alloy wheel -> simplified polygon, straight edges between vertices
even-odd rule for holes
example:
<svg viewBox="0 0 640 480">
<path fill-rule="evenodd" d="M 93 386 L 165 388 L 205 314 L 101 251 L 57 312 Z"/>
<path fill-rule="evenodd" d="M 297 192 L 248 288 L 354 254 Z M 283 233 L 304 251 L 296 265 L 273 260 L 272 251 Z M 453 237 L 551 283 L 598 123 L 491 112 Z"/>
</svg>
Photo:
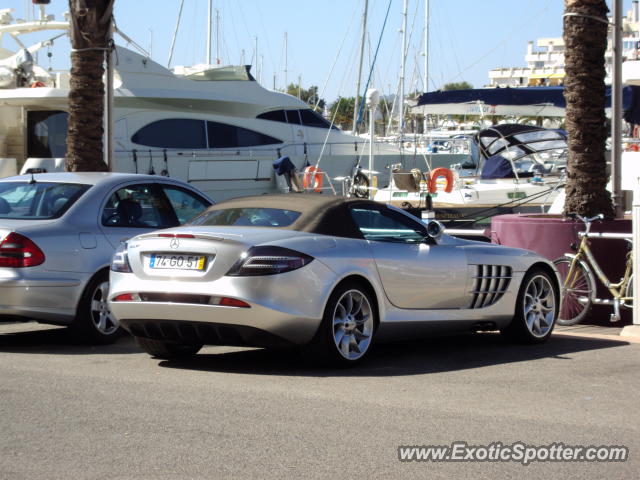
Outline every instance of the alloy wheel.
<svg viewBox="0 0 640 480">
<path fill-rule="evenodd" d="M 525 291 L 523 304 L 524 316 L 527 328 L 532 335 L 539 338 L 544 337 L 553 326 L 555 320 L 556 310 L 556 295 L 553 286 L 548 278 L 542 275 L 536 275 L 530 279 Z"/>
<path fill-rule="evenodd" d="M 118 323 L 117 321 L 110 311 L 107 301 L 108 298 L 109 282 L 101 282 L 96 286 L 91 299 L 91 319 L 96 329 L 103 335 L 109 335 L 115 332 L 118 328 Z"/>
<path fill-rule="evenodd" d="M 365 354 L 371 342 L 374 325 L 374 319 L 370 302 L 365 294 L 357 290 L 347 290 L 340 298 L 336 304 L 333 315 L 333 336 L 334 342 L 340 354 L 347 360 L 357 360 Z"/>
</svg>

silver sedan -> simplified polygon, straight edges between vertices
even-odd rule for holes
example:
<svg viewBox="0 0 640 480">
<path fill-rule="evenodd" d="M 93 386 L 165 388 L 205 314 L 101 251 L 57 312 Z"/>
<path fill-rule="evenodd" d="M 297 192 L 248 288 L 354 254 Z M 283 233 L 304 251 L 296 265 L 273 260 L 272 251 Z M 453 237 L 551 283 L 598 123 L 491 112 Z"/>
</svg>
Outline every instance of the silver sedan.
<svg viewBox="0 0 640 480">
<path fill-rule="evenodd" d="M 210 198 L 183 182 L 159 176 L 107 173 L 42 173 L 0 179 L 0 320 L 36 320 L 40 322 L 72 326 L 83 340 L 98 343 L 114 341 L 120 330 L 109 310 L 107 302 L 109 264 L 114 251 L 122 240 L 157 229 L 180 225 L 203 211 L 213 203 Z"/>
<path fill-rule="evenodd" d="M 457 239 L 443 234 L 439 222 L 425 224 L 400 210 L 370 201 L 318 195 L 293 194 L 242 198 L 216 204 L 184 226 L 134 237 L 116 251 L 111 268 L 110 308 L 125 329 L 132 333 L 146 352 L 162 359 L 195 354 L 203 344 L 264 346 L 304 345 L 307 352 L 328 361 L 349 364 L 363 360 L 375 338 L 412 335 L 419 331 L 500 330 L 512 338 L 531 343 L 542 342 L 550 336 L 558 314 L 559 297 L 558 276 L 552 264 L 531 251 Z"/>
</svg>

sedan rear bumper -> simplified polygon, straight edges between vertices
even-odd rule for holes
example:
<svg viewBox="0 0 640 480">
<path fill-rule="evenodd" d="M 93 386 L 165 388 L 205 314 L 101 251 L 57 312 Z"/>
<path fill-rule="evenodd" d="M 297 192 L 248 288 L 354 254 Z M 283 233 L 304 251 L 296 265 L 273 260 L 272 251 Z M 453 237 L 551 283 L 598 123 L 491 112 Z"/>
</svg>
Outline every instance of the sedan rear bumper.
<svg viewBox="0 0 640 480">
<path fill-rule="evenodd" d="M 41 278 L 32 279 L 28 278 L 2 278 L 0 282 L 0 320 L 34 320 L 63 325 L 72 323 L 75 317 L 81 282 L 79 279 Z"/>
</svg>

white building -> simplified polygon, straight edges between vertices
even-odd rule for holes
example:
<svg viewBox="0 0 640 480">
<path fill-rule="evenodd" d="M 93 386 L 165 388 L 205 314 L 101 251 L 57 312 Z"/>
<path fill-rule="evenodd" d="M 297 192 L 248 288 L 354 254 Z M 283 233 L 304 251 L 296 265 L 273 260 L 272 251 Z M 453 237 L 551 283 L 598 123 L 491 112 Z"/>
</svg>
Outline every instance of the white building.
<svg viewBox="0 0 640 480">
<path fill-rule="evenodd" d="M 534 42 L 529 40 L 525 57 L 526 67 L 497 68 L 489 71 L 490 87 L 514 87 L 562 85 L 565 76 L 564 65 L 564 55 L 565 45 L 562 38 L 539 38 L 536 43 L 537 49 L 534 50 Z M 640 57 L 640 8 L 638 0 L 632 1 L 632 7 L 623 19 L 623 56 L 627 59 L 636 59 Z M 613 53 L 613 47 L 612 30 L 610 30 L 607 50 L 605 54 L 607 73 L 606 83 L 610 83 L 611 68 Z"/>
</svg>

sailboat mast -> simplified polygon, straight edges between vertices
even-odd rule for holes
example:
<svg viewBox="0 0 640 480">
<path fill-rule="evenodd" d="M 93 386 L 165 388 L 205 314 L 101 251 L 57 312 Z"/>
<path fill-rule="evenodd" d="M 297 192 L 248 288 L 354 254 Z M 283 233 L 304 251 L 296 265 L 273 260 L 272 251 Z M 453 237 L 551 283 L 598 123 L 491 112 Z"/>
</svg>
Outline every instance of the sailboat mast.
<svg viewBox="0 0 640 480">
<path fill-rule="evenodd" d="M 184 4 L 184 0 L 181 0 L 181 1 L 174 31 L 171 44 L 167 66 L 169 68 L 171 64 L 172 59 L 176 40 L 183 9 Z"/>
<path fill-rule="evenodd" d="M 284 32 L 284 91 L 286 92 L 288 87 L 287 82 L 288 81 L 287 77 L 288 67 L 287 63 L 288 59 L 287 60 L 288 52 L 288 37 L 287 32 Z"/>
<path fill-rule="evenodd" d="M 361 85 L 361 79 L 363 63 L 365 45 L 366 37 L 366 28 L 368 12 L 368 0 L 365 0 L 365 2 L 362 20 L 362 30 L 360 54 L 359 64 L 356 87 L 356 91 L 354 107 L 353 121 L 352 134 L 356 134 L 359 109 L 359 96 Z"/>
<path fill-rule="evenodd" d="M 212 54 L 211 48 L 212 38 L 212 0 L 208 0 L 208 14 L 207 19 L 208 17 L 207 28 L 207 38 L 206 59 L 206 64 L 211 66 Z"/>
<path fill-rule="evenodd" d="M 220 64 L 221 62 L 220 49 L 220 13 L 218 9 L 216 9 L 216 64 Z"/>
<path fill-rule="evenodd" d="M 405 93 L 404 89 L 405 85 L 405 75 L 406 53 L 406 44 L 407 22 L 408 0 L 404 0 L 403 7 L 402 45 L 401 62 L 400 81 L 398 109 L 398 128 L 402 140 L 404 133 L 404 99 Z"/>
<path fill-rule="evenodd" d="M 428 93 L 429 63 L 429 0 L 425 0 L 425 7 L 424 30 L 424 68 L 423 89 L 423 93 Z M 427 116 L 425 113 L 423 123 L 423 133 L 426 133 L 428 126 Z"/>
</svg>

